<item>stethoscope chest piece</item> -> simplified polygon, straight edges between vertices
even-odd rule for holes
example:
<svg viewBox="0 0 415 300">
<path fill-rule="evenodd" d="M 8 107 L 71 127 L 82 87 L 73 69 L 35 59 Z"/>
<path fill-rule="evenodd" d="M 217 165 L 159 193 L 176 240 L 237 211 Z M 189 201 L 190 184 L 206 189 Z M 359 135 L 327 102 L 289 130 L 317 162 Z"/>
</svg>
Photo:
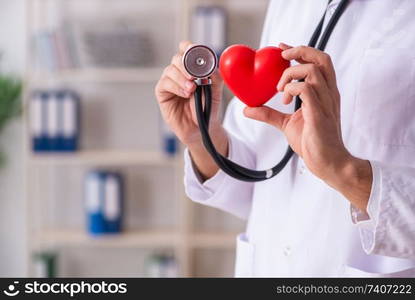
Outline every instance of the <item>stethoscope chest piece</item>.
<svg viewBox="0 0 415 300">
<path fill-rule="evenodd" d="M 217 57 L 214 51 L 208 47 L 203 45 L 196 45 L 189 48 L 185 53 L 183 57 L 183 63 L 186 70 L 190 75 L 196 78 L 196 84 L 200 83 L 201 85 L 206 84 L 210 84 L 204 80 L 208 78 L 215 70 L 217 65 Z"/>
</svg>

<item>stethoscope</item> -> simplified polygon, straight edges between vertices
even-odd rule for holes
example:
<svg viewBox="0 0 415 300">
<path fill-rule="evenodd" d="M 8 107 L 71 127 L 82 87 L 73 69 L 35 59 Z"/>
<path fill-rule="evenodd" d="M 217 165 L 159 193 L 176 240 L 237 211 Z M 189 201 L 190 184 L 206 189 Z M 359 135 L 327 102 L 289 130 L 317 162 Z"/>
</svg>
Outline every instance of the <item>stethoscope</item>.
<svg viewBox="0 0 415 300">
<path fill-rule="evenodd" d="M 194 45 L 185 52 L 183 59 L 184 66 L 186 70 L 191 76 L 195 77 L 196 89 L 194 94 L 196 115 L 203 143 L 206 149 L 220 169 L 221 169 L 227 174 L 239 180 L 251 182 L 262 181 L 273 177 L 279 173 L 287 164 L 295 152 L 288 146 L 285 154 L 280 162 L 272 168 L 267 170 L 252 170 L 239 165 L 218 153 L 210 137 L 208 129 L 212 106 L 212 97 L 211 86 L 212 82 L 210 76 L 215 71 L 217 64 L 217 57 L 214 51 L 208 47 L 203 45 Z M 345 10 L 349 0 L 341 0 L 337 8 L 330 19 L 322 35 L 321 34 L 325 17 L 325 13 L 314 31 L 308 45 L 314 48 L 318 41 L 317 49 L 324 51 L 328 41 L 339 19 Z M 295 111 L 301 107 L 302 100 L 297 96 L 295 100 Z M 203 103 L 202 94 L 205 100 Z M 329 0 L 329 4 L 333 0 Z"/>
</svg>

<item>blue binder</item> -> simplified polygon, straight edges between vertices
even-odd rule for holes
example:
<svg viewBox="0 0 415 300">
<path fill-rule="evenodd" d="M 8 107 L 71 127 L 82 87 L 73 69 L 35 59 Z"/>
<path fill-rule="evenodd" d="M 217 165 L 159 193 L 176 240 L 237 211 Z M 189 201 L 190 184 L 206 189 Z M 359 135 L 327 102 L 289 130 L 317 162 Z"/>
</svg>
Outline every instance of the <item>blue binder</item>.
<svg viewBox="0 0 415 300">
<path fill-rule="evenodd" d="M 121 232 L 122 228 L 123 210 L 123 187 L 121 175 L 117 173 L 111 172 L 106 174 L 105 183 L 105 191 L 104 214 L 104 218 L 106 225 L 106 233 L 117 233 Z"/>
<path fill-rule="evenodd" d="M 80 100 L 78 94 L 72 91 L 68 90 L 61 90 L 56 92 L 56 97 L 58 100 L 58 120 L 59 118 L 57 141 L 57 146 L 56 150 L 58 151 L 69 152 L 78 150 L 78 146 L 80 127 Z"/>
<path fill-rule="evenodd" d="M 45 120 L 46 118 L 47 138 L 47 151 L 58 151 L 58 143 L 59 121 L 59 111 L 58 100 L 54 91 L 49 91 L 44 93 L 48 94 L 47 95 L 46 106 L 46 113 Z"/>
<path fill-rule="evenodd" d="M 85 203 L 87 215 L 87 224 L 88 232 L 92 235 L 98 235 L 102 234 L 106 232 L 106 228 L 102 210 L 103 206 L 104 196 L 103 179 L 105 175 L 104 173 L 95 171 L 88 174 L 85 180 Z"/>
<path fill-rule="evenodd" d="M 79 147 L 80 123 L 80 98 L 77 93 L 70 90 L 50 90 L 40 91 L 33 92 L 31 101 L 32 119 L 32 147 L 34 152 L 43 152 L 47 151 L 60 152 L 76 151 Z"/>
<path fill-rule="evenodd" d="M 92 171 L 86 176 L 85 183 L 85 203 L 87 215 L 87 220 L 88 232 L 92 235 L 97 235 L 121 232 L 122 228 L 123 210 L 123 185 L 121 175 L 117 173 L 98 170 L 96 171 Z"/>
<path fill-rule="evenodd" d="M 46 120 L 47 112 L 46 113 L 49 94 L 41 91 L 35 91 L 32 93 L 31 108 L 31 125 L 32 143 L 32 147 L 33 151 L 37 152 L 46 151 L 48 150 L 47 123 L 47 118 Z"/>
</svg>

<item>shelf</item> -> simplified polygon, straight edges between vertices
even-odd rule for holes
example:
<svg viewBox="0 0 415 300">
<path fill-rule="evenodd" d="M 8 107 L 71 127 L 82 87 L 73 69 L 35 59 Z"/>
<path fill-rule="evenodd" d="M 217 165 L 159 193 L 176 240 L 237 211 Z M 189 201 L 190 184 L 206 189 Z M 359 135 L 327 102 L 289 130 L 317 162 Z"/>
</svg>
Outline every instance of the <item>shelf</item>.
<svg viewBox="0 0 415 300">
<path fill-rule="evenodd" d="M 97 236 L 92 236 L 81 230 L 48 230 L 38 235 L 38 239 L 43 247 L 52 245 L 57 246 L 83 246 L 106 247 L 115 247 L 119 248 L 132 247 L 148 248 L 155 247 L 173 247 L 178 241 L 178 235 L 173 231 L 133 231 L 120 234 Z"/>
<path fill-rule="evenodd" d="M 152 230 L 140 231 L 132 231 L 114 235 L 92 236 L 81 230 L 48 230 L 36 235 L 39 241 L 41 246 L 84 246 L 107 247 L 116 247 L 120 248 L 131 247 L 147 248 L 160 247 L 173 247 L 181 242 L 179 233 L 172 231 L 156 231 Z M 234 249 L 237 233 L 194 233 L 189 236 L 190 247 L 199 249 L 200 248 L 214 249 L 217 248 L 221 249 L 225 248 Z"/>
<path fill-rule="evenodd" d="M 204 232 L 200 233 L 196 233 L 192 234 L 190 238 L 190 242 L 193 248 L 218 248 L 222 249 L 225 248 L 234 249 L 236 245 L 236 237 L 238 233 L 226 232 L 215 233 L 213 232 Z"/>
<path fill-rule="evenodd" d="M 106 69 L 92 68 L 90 69 L 87 68 L 83 69 L 70 69 L 53 72 L 43 71 L 35 71 L 29 74 L 29 79 L 36 84 L 46 83 L 50 81 L 75 82 L 103 82 L 107 83 L 109 82 L 113 83 L 136 82 L 151 83 L 157 81 L 163 72 L 163 68 L 140 68 Z"/>
<path fill-rule="evenodd" d="M 70 153 L 31 153 L 29 156 L 29 161 L 34 164 L 43 165 L 107 165 L 105 166 L 112 165 L 116 166 L 125 165 L 135 165 L 162 166 L 173 167 L 179 165 L 181 162 L 181 155 L 178 154 L 173 157 L 169 157 L 163 153 L 147 151 L 149 152 L 141 151 L 117 151 L 111 150 L 91 151 L 82 151 Z"/>
</svg>

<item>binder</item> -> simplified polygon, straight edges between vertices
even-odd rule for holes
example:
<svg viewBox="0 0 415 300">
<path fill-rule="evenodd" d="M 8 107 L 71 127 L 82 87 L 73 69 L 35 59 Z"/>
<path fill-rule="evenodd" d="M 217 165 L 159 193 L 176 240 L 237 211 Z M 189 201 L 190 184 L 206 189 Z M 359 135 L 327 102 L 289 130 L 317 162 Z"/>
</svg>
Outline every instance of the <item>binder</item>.
<svg viewBox="0 0 415 300">
<path fill-rule="evenodd" d="M 121 175 L 117 173 L 99 170 L 88 172 L 90 173 L 86 176 L 85 183 L 85 201 L 87 220 L 87 226 L 88 232 L 92 235 L 98 235 L 114 233 L 118 233 L 122 231 L 123 208 L 123 185 Z"/>
<path fill-rule="evenodd" d="M 78 150 L 79 137 L 80 133 L 80 98 L 76 93 L 70 90 L 40 90 L 33 93 L 31 99 L 31 127 L 32 149 L 36 152 L 52 151 L 56 152 L 67 151 L 65 152 Z"/>
<path fill-rule="evenodd" d="M 38 152 L 47 150 L 48 144 L 47 138 L 46 117 L 46 109 L 48 94 L 40 91 L 34 91 L 31 98 L 31 104 L 30 108 L 31 112 L 31 127 L 32 147 L 33 151 Z"/>
<path fill-rule="evenodd" d="M 47 115 L 46 113 L 47 143 L 48 145 L 46 150 L 50 151 L 54 151 L 59 150 L 58 145 L 59 118 L 59 114 L 58 99 L 55 93 L 51 92 L 47 92 L 48 96 L 46 102 L 46 109 Z"/>
<path fill-rule="evenodd" d="M 57 106 L 58 123 L 58 127 L 56 139 L 56 146 L 57 146 L 56 150 L 59 151 L 64 151 L 65 147 L 65 143 L 64 138 L 65 140 L 64 133 L 64 121 L 63 121 L 65 113 L 64 103 L 64 99 L 65 95 L 63 91 L 57 91 L 55 96 L 58 101 Z"/>
<path fill-rule="evenodd" d="M 106 233 L 117 233 L 121 231 L 122 223 L 122 208 L 123 200 L 122 189 L 123 191 L 121 176 L 115 173 L 107 173 L 105 181 L 105 190 L 104 213 L 104 217 L 106 225 Z"/>
<path fill-rule="evenodd" d="M 104 194 L 104 183 L 103 179 L 105 175 L 103 172 L 93 171 L 88 174 L 85 181 L 85 201 L 87 216 L 87 224 L 88 232 L 93 235 L 98 235 L 102 234 L 106 232 L 106 228 L 102 210 L 103 206 Z"/>
<path fill-rule="evenodd" d="M 78 144 L 80 128 L 80 111 L 79 98 L 77 94 L 71 91 L 67 90 L 61 90 L 56 93 L 56 97 L 59 101 L 58 108 L 58 112 L 59 120 L 58 129 L 57 144 L 58 146 L 56 150 L 65 152 L 72 151 L 76 151 L 78 148 Z"/>
</svg>

